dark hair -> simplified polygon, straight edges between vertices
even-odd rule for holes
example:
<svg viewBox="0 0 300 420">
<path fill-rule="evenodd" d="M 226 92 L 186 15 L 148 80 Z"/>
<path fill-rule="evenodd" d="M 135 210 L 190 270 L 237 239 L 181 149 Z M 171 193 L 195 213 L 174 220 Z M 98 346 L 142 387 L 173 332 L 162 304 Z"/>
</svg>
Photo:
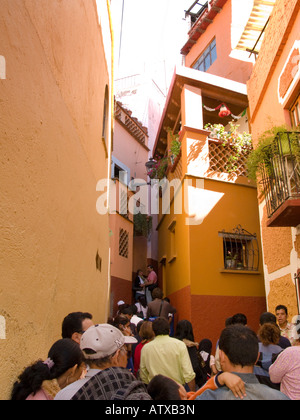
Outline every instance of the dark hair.
<svg viewBox="0 0 300 420">
<path fill-rule="evenodd" d="M 149 268 L 154 269 L 153 265 L 149 264 L 148 266 L 147 264 L 147 268 Z"/>
<path fill-rule="evenodd" d="M 266 323 L 272 323 L 276 324 L 276 317 L 273 313 L 267 312 L 265 312 L 261 314 L 259 323 L 262 325 Z"/>
<path fill-rule="evenodd" d="M 57 379 L 69 369 L 73 367 L 77 364 L 79 366 L 82 364 L 84 359 L 83 354 L 78 344 L 71 339 L 67 338 L 56 341 L 50 349 L 47 357 L 52 360 L 54 364 L 51 368 L 41 360 L 38 361 L 26 368 L 15 383 L 13 387 L 11 398 L 13 400 L 25 400 L 31 393 L 35 394 L 41 387 L 43 381 Z"/>
<path fill-rule="evenodd" d="M 155 336 L 162 335 L 169 335 L 170 331 L 168 320 L 162 317 L 157 317 L 153 322 L 152 326 Z"/>
<path fill-rule="evenodd" d="M 82 322 L 86 319 L 92 319 L 92 315 L 90 313 L 86 312 L 75 312 L 68 314 L 64 319 L 62 325 L 62 338 L 72 338 L 72 334 L 76 332 L 81 334 L 85 331 L 82 330 Z"/>
<path fill-rule="evenodd" d="M 235 324 L 227 327 L 222 331 L 219 342 L 219 348 L 225 353 L 232 365 L 236 366 L 239 365 L 243 367 L 246 366 L 254 366 L 258 356 L 259 347 L 257 335 L 249 328 L 240 324 Z"/>
<path fill-rule="evenodd" d="M 233 315 L 231 321 L 231 325 L 238 324 L 247 325 L 247 319 L 246 315 L 245 315 L 241 313 L 236 313 L 238 314 Z"/>
<path fill-rule="evenodd" d="M 133 314 L 133 306 L 128 304 L 126 304 L 119 310 L 119 314 L 125 315 L 129 315 L 132 316 Z"/>
<path fill-rule="evenodd" d="M 173 380 L 160 374 L 153 377 L 153 378 L 149 383 L 147 387 L 147 391 L 153 400 L 181 400 L 179 389 L 179 385 Z"/>
<path fill-rule="evenodd" d="M 287 316 L 288 314 L 288 310 L 286 306 L 284 305 L 278 305 L 275 309 L 275 311 L 283 309 L 285 312 Z"/>
<path fill-rule="evenodd" d="M 228 327 L 226 326 L 232 325 L 232 317 L 228 317 L 225 321 L 225 327 Z"/>
<path fill-rule="evenodd" d="M 175 338 L 180 339 L 180 340 L 187 339 L 193 342 L 195 341 L 194 338 L 193 328 L 191 322 L 187 320 L 180 320 L 177 325 L 175 334 Z"/>
<path fill-rule="evenodd" d="M 146 299 L 144 295 L 140 295 L 137 300 L 138 300 L 139 303 L 145 308 L 147 307 L 147 303 Z"/>
<path fill-rule="evenodd" d="M 114 319 L 112 325 L 119 329 L 120 329 L 119 327 L 120 325 L 124 326 L 131 322 L 130 321 L 125 315 L 119 314 L 121 315 L 117 315 Z"/>
</svg>

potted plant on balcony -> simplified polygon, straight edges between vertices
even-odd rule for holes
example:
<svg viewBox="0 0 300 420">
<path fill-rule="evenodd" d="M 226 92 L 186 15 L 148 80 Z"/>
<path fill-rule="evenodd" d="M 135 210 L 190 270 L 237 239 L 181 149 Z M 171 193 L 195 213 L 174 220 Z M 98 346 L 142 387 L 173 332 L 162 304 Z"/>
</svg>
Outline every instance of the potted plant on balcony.
<svg viewBox="0 0 300 420">
<path fill-rule="evenodd" d="M 168 157 L 162 157 L 156 156 L 155 159 L 156 159 L 156 163 L 150 171 L 148 172 L 148 176 L 152 179 L 156 179 L 160 180 L 164 178 L 168 167 Z"/>
<path fill-rule="evenodd" d="M 135 214 L 133 219 L 134 225 L 134 235 L 137 236 L 143 236 L 147 238 L 150 235 L 152 227 L 152 216 L 140 213 L 136 213 L 138 214 Z"/>
<path fill-rule="evenodd" d="M 228 251 L 228 252 L 225 259 L 225 268 L 230 269 L 235 268 L 237 258 L 237 254 L 232 254 L 231 251 Z"/>
<path fill-rule="evenodd" d="M 272 159 L 275 152 L 277 155 L 279 151 L 282 156 L 293 155 L 298 163 L 300 159 L 299 129 L 295 129 L 294 133 L 289 133 L 289 137 L 281 135 L 290 131 L 284 126 L 278 126 L 266 131 L 259 137 L 257 145 L 254 150 L 252 150 L 248 157 L 246 164 L 248 173 L 248 177 L 256 181 L 257 181 L 257 174 L 263 165 L 268 175 L 271 177 L 273 173 L 273 163 Z M 280 136 L 280 150 L 276 150 L 278 147 L 275 142 L 276 136 Z"/>
<path fill-rule="evenodd" d="M 239 167 L 239 161 L 242 156 L 246 156 L 253 150 L 252 141 L 252 135 L 246 132 L 240 133 L 238 129 L 239 129 L 240 125 L 233 122 L 229 122 L 229 129 L 227 132 L 222 124 L 206 124 L 205 128 L 211 131 L 211 137 L 216 138 L 221 141 L 223 147 L 230 147 L 232 152 L 230 156 L 226 165 L 226 171 L 229 173 L 233 173 L 237 171 Z"/>
<path fill-rule="evenodd" d="M 176 159 L 180 152 L 181 148 L 181 142 L 179 141 L 179 137 L 180 133 L 176 134 L 174 134 L 170 128 L 168 128 L 168 132 L 170 136 L 171 140 L 169 152 L 169 156 L 170 162 L 173 166 L 174 164 Z"/>
</svg>

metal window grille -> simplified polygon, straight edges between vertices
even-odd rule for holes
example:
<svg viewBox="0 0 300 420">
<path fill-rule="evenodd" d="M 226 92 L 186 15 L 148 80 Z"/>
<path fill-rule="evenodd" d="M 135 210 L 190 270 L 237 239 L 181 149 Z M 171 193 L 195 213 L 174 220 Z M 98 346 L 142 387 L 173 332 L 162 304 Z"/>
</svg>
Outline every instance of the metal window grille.
<svg viewBox="0 0 300 420">
<path fill-rule="evenodd" d="M 123 257 L 128 258 L 129 250 L 129 232 L 123 229 L 120 229 L 119 234 L 119 255 Z"/>
<path fill-rule="evenodd" d="M 265 151 L 268 151 L 269 159 L 261 168 L 261 181 L 266 201 L 266 206 L 269 219 L 274 213 L 284 202 L 290 198 L 300 198 L 300 170 L 299 159 L 300 137 L 300 133 L 296 132 L 283 132 L 277 134 L 272 145 L 266 147 Z"/>
<path fill-rule="evenodd" d="M 219 232 L 219 236 L 223 238 L 223 249 L 224 265 L 225 269 L 235 270 L 239 270 L 258 271 L 259 265 L 259 249 L 258 242 L 256 234 L 252 234 L 247 231 L 240 226 L 242 225 L 238 225 L 237 227 L 230 232 L 223 231 Z"/>
</svg>

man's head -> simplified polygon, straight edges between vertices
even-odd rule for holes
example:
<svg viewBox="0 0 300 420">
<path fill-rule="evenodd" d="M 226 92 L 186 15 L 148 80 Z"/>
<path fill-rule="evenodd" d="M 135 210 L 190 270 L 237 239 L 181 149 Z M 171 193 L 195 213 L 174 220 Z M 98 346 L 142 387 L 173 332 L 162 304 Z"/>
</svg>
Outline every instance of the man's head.
<svg viewBox="0 0 300 420">
<path fill-rule="evenodd" d="M 165 318 L 159 317 L 153 321 L 152 327 L 155 335 L 155 336 L 162 335 L 169 335 L 170 331 L 169 323 Z"/>
<path fill-rule="evenodd" d="M 123 335 L 120 330 L 109 324 L 101 324 L 92 326 L 81 336 L 80 347 L 89 366 L 101 368 L 106 368 L 114 366 L 126 367 L 127 363 L 127 351 L 126 344 L 133 344 L 138 342 L 134 337 Z"/>
<path fill-rule="evenodd" d="M 126 316 L 129 319 L 127 320 L 131 320 L 131 319 L 134 313 L 133 312 L 133 305 L 126 304 L 122 306 L 119 312 L 122 315 Z"/>
<path fill-rule="evenodd" d="M 259 323 L 260 323 L 261 326 L 265 324 L 266 323 L 271 323 L 276 324 L 276 317 L 273 313 L 269 312 L 265 312 L 261 314 Z"/>
<path fill-rule="evenodd" d="M 148 273 L 151 273 L 149 272 L 153 271 L 154 267 L 152 265 L 148 265 L 147 268 Z"/>
<path fill-rule="evenodd" d="M 247 316 L 242 313 L 238 313 L 234 315 L 233 315 L 231 319 L 231 325 L 238 324 L 247 325 Z"/>
<path fill-rule="evenodd" d="M 275 310 L 275 312 L 278 324 L 280 325 L 278 326 L 285 326 L 286 322 L 287 324 L 288 312 L 287 307 L 283 305 L 278 305 Z"/>
<path fill-rule="evenodd" d="M 62 325 L 62 338 L 69 338 L 78 343 L 79 345 L 81 336 L 90 326 L 94 325 L 92 319 L 92 314 L 85 312 L 74 312 L 67 315 L 64 319 Z"/>
<path fill-rule="evenodd" d="M 224 371 L 231 372 L 244 372 L 250 373 L 257 360 L 259 352 L 259 347 L 257 335 L 249 328 L 240 324 L 230 325 L 223 330 L 219 341 L 220 357 L 221 366 Z"/>
</svg>

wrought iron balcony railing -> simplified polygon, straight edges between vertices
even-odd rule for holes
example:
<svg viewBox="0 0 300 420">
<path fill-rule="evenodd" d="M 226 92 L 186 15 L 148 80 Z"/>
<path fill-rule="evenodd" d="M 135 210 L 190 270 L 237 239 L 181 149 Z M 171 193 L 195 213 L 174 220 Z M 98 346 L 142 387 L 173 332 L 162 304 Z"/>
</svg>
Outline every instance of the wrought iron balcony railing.
<svg viewBox="0 0 300 420">
<path fill-rule="evenodd" d="M 277 134 L 272 145 L 266 147 L 269 156 L 268 161 L 265 161 L 261 169 L 261 182 L 266 201 L 267 213 L 269 218 L 273 216 L 276 211 L 289 199 L 300 199 L 300 132 L 282 132 Z"/>
</svg>

